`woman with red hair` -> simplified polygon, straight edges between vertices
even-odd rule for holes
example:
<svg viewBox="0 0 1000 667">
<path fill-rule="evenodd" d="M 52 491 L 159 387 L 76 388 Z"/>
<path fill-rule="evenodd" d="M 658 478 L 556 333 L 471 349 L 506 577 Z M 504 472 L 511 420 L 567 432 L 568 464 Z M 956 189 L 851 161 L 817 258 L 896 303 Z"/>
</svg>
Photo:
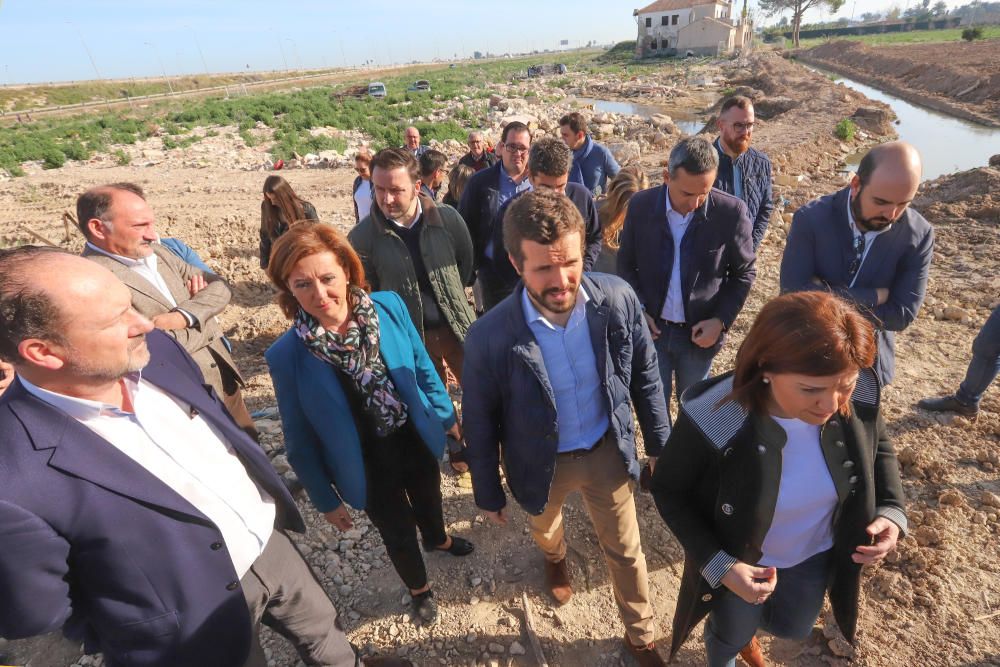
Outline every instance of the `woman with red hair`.
<svg viewBox="0 0 1000 667">
<path fill-rule="evenodd" d="M 704 633 L 708 664 L 713 667 L 734 666 L 737 653 L 752 666 L 765 664 L 755 634 L 760 628 L 782 638 L 805 639 L 812 630 L 828 591 L 838 626 L 849 641 L 855 639 L 861 566 L 883 559 L 907 527 L 898 465 L 880 410 L 880 386 L 872 366 L 877 348 L 873 326 L 848 303 L 825 292 L 783 294 L 764 306 L 738 351 L 734 372 L 693 385 L 683 394 L 678 421 L 654 468 L 652 492 L 661 516 L 685 550 L 685 568 L 673 623 L 671 658 L 700 620 L 708 615 Z"/>
</svg>

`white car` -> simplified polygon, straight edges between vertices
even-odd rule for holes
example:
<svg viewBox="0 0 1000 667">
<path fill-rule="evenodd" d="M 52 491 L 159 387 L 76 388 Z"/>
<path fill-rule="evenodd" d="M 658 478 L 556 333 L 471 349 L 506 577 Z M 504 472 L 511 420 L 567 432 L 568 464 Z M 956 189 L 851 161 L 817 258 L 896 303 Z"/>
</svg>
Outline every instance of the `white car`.
<svg viewBox="0 0 1000 667">
<path fill-rule="evenodd" d="M 375 98 L 386 98 L 387 92 L 385 84 L 381 82 L 371 82 L 368 86 L 368 96 Z"/>
</svg>

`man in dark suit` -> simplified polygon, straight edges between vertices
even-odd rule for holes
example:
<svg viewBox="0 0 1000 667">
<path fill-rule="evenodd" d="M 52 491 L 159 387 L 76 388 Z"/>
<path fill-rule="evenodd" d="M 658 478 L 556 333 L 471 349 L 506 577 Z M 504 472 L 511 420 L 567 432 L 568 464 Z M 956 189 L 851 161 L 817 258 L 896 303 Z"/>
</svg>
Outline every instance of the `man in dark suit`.
<svg viewBox="0 0 1000 667">
<path fill-rule="evenodd" d="M 718 162 L 716 150 L 708 140 L 694 136 L 678 143 L 671 152 L 663 186 L 636 193 L 630 201 L 621 236 L 616 272 L 633 286 L 642 304 L 644 315 L 655 342 L 658 361 L 668 404 L 673 380 L 678 398 L 691 385 L 707 377 L 713 360 L 745 302 L 755 278 L 755 256 L 752 238 L 752 225 L 744 201 L 713 188 Z"/>
<path fill-rule="evenodd" d="M 541 190 L 517 198 L 504 219 L 504 244 L 524 283 L 471 327 L 467 338 L 463 392 L 463 415 L 475 500 L 493 523 L 506 524 L 509 516 L 500 475 L 501 460 L 512 495 L 528 513 L 532 536 L 544 555 L 547 586 L 558 603 L 566 603 L 572 595 L 562 508 L 569 493 L 580 491 L 606 560 L 610 579 L 625 630 L 624 646 L 642 667 L 666 665 L 653 644 L 656 632 L 631 483 L 639 474 L 633 416 L 634 404 L 649 458 L 658 455 L 669 434 L 669 421 L 652 345 L 636 296 L 626 283 L 614 275 L 583 273 L 584 227 L 577 208 L 562 194 Z"/>
<path fill-rule="evenodd" d="M 475 275 L 478 281 L 477 308 L 481 311 L 486 310 L 485 303 L 497 303 L 485 296 L 499 287 L 490 269 L 494 258 L 503 256 L 505 252 L 502 247 L 496 247 L 493 238 L 494 225 L 500 224 L 497 215 L 501 206 L 517 194 L 529 190 L 531 186 L 528 177 L 528 156 L 532 140 L 531 130 L 522 122 L 514 121 L 504 127 L 498 149 L 500 160 L 493 166 L 482 170 L 470 177 L 459 203 L 459 212 L 468 227 L 473 242 Z"/>
<path fill-rule="evenodd" d="M 590 191 L 582 184 L 569 182 L 570 169 L 573 159 L 573 152 L 565 143 L 552 137 L 545 137 L 533 143 L 529 152 L 528 167 L 528 179 L 533 190 L 550 190 L 564 194 L 572 201 L 584 220 L 585 232 L 585 247 L 583 261 L 583 270 L 588 272 L 592 270 L 602 250 L 602 236 L 597 207 Z M 485 310 L 489 310 L 512 292 L 521 279 L 506 253 L 494 253 L 489 269 L 493 277 L 494 291 L 484 294 Z M 508 208 L 524 193 L 519 193 L 503 204 L 498 211 L 493 229 L 493 247 L 503 248 L 503 219 Z"/>
<path fill-rule="evenodd" d="M 895 369 L 894 334 L 909 326 L 916 317 L 924 300 L 934 244 L 934 230 L 920 214 L 909 208 L 921 181 L 921 159 L 915 148 L 903 142 L 891 142 L 875 147 L 865 155 L 847 188 L 813 201 L 795 212 L 781 263 L 780 282 L 782 292 L 809 289 L 828 289 L 854 303 L 876 325 L 878 341 L 877 374 L 884 385 L 892 381 Z"/>
<path fill-rule="evenodd" d="M 58 630 L 103 654 L 107 666 L 210 667 L 267 664 L 255 634 L 262 621 L 290 639 L 307 665 L 357 665 L 356 654 L 339 627 L 332 603 L 283 530 L 305 530 L 297 508 L 261 449 L 236 425 L 184 349 L 132 308 L 130 290 L 100 265 L 53 249 L 28 246 L 0 252 L 0 356 L 12 361 L 18 376 L 0 401 L 0 430 L 4 435 L 3 464 L 0 468 L 0 637 L 20 638 Z"/>
</svg>

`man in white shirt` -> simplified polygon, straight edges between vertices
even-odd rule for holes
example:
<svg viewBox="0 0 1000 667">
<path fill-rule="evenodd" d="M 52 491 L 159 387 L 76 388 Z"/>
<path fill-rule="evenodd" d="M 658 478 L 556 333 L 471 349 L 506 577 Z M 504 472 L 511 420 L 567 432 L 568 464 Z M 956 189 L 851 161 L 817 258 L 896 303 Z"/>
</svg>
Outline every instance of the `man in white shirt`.
<svg viewBox="0 0 1000 667">
<path fill-rule="evenodd" d="M 163 666 L 266 665 L 255 635 L 262 621 L 290 640 L 307 665 L 357 665 L 356 654 L 339 627 L 332 603 L 283 530 L 305 530 L 299 511 L 263 452 L 245 435 L 203 383 L 197 367 L 180 345 L 132 308 L 130 290 L 97 264 L 51 248 L 23 247 L 0 252 L 0 356 L 12 361 L 18 376 L 0 401 L 0 432 L 4 433 L 4 459 L 0 471 L 0 587 L 0 637 L 19 638 L 59 630 L 105 656 L 105 664 Z"/>
<path fill-rule="evenodd" d="M 177 339 L 197 363 L 207 383 L 213 387 L 239 425 L 256 439 L 256 428 L 243 400 L 241 390 L 244 382 L 223 340 L 223 333 L 217 319 L 231 299 L 230 289 L 222 278 L 185 263 L 158 242 L 154 215 L 140 187 L 131 183 L 116 183 L 95 187 L 85 192 L 77 199 L 77 218 L 80 229 L 87 241 L 83 255 L 110 270 L 133 292 L 132 307 L 152 321 L 153 325 Z"/>
</svg>

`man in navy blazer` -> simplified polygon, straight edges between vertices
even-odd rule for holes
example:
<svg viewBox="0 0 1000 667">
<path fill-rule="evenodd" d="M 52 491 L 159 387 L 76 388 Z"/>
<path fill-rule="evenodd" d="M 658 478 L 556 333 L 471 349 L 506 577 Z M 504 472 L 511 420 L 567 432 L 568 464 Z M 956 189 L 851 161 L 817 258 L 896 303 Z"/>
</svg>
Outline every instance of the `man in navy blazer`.
<svg viewBox="0 0 1000 667">
<path fill-rule="evenodd" d="M 810 289 L 827 289 L 854 303 L 877 327 L 878 349 L 876 371 L 883 385 L 892 382 L 895 369 L 894 334 L 909 326 L 916 317 L 924 300 L 934 244 L 934 230 L 920 214 L 909 208 L 919 186 L 921 177 L 921 159 L 915 148 L 903 142 L 890 142 L 873 148 L 862 160 L 848 188 L 813 201 L 796 211 L 787 240 L 780 271 L 781 292 Z"/>
<path fill-rule="evenodd" d="M 356 665 L 356 654 L 337 624 L 336 610 L 283 530 L 305 530 L 294 502 L 262 450 L 238 427 L 185 350 L 131 308 L 131 291 L 102 266 L 55 249 L 26 246 L 0 253 L 0 355 L 13 363 L 18 376 L 0 401 L 0 427 L 4 440 L 0 484 L 0 637 L 20 638 L 59 630 L 103 655 L 107 666 L 215 667 L 267 664 L 255 634 L 261 620 L 288 637 L 308 664 Z"/>
<path fill-rule="evenodd" d="M 658 362 L 668 405 L 674 380 L 678 398 L 689 386 L 707 377 L 714 358 L 724 341 L 724 332 L 730 328 L 743 307 L 756 276 L 752 224 L 744 202 L 713 187 L 718 164 L 717 151 L 704 137 L 690 137 L 678 143 L 671 151 L 663 186 L 636 193 L 630 201 L 621 236 L 616 270 L 636 291 L 656 346 Z"/>
</svg>

